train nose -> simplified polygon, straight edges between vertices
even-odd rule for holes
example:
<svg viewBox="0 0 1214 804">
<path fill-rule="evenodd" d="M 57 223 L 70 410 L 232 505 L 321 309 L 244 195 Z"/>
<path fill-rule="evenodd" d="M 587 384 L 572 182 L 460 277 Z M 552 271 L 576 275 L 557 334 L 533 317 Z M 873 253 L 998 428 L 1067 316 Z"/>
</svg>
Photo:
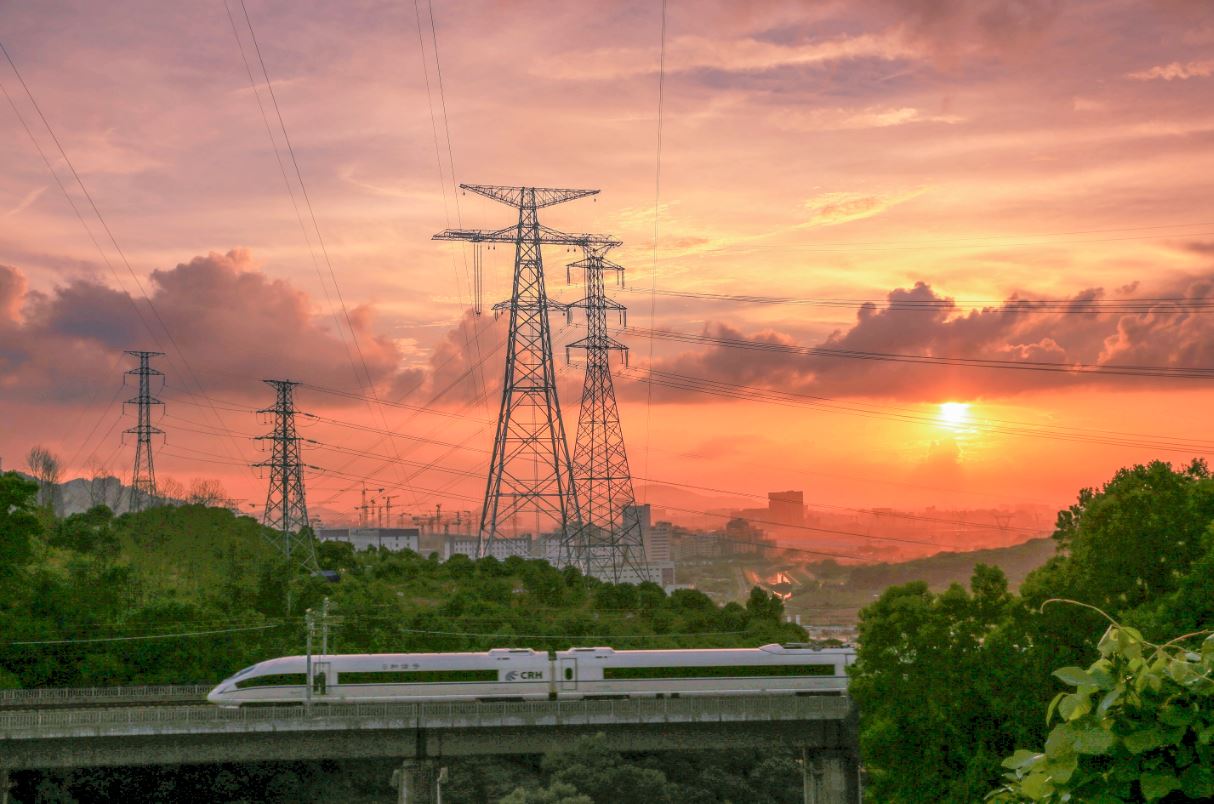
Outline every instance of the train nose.
<svg viewBox="0 0 1214 804">
<path fill-rule="evenodd" d="M 225 700 L 224 694 L 227 690 L 226 685 L 219 685 L 206 695 L 208 702 L 215 704 L 223 704 Z"/>
</svg>

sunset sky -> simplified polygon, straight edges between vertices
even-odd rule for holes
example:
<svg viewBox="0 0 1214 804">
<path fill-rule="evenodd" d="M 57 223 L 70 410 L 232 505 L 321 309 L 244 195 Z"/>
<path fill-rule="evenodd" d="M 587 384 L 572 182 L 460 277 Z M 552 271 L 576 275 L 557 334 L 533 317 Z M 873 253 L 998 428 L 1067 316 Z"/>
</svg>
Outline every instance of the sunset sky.
<svg viewBox="0 0 1214 804">
<path fill-rule="evenodd" d="M 122 250 L 115 249 L 7 60 L 1 67 L 0 142 L 0 456 L 13 469 L 35 443 L 60 453 L 74 477 L 92 461 L 129 474 L 131 410 L 122 416 L 124 348 L 166 351 L 161 478 L 218 477 L 233 496 L 263 503 L 266 481 L 244 465 L 262 458 L 250 436 L 268 430 L 252 409 L 271 404 L 270 377 L 363 395 L 363 363 L 384 406 L 301 387 L 307 452 L 312 509 L 352 516 L 362 476 L 400 489 L 397 510 L 479 509 L 501 382 L 505 322 L 471 315 L 470 247 L 430 241 L 446 226 L 497 228 L 514 222 L 509 208 L 453 191 L 453 182 L 600 188 L 601 195 L 541 212 L 549 226 L 617 235 L 628 285 L 613 294 L 629 307 L 631 359 L 615 380 L 637 485 L 669 482 L 749 494 L 799 487 L 811 505 L 989 507 L 1033 503 L 1061 507 L 1129 462 L 1211 457 L 1211 378 L 1136 376 L 913 364 L 795 353 L 781 345 L 888 354 L 1099 365 L 1214 369 L 1214 5 L 1202 0 L 858 0 L 846 2 L 668 2 L 658 191 L 658 128 L 661 7 L 658 2 L 245 2 L 328 256 L 322 253 L 264 82 L 253 46 L 238 0 L 223 2 L 46 2 L 0 6 L 0 38 Z M 553 316 L 564 415 L 572 438 L 581 377 L 562 347 L 583 332 Z M 510 250 L 484 251 L 487 305 L 509 295 Z M 579 255 L 545 251 L 550 295 L 576 300 L 563 266 Z M 715 394 L 644 383 L 648 368 L 717 383 Z M 709 343 L 645 337 L 653 329 L 709 337 Z M 720 344 L 720 339 L 769 344 L 758 350 Z"/>
</svg>

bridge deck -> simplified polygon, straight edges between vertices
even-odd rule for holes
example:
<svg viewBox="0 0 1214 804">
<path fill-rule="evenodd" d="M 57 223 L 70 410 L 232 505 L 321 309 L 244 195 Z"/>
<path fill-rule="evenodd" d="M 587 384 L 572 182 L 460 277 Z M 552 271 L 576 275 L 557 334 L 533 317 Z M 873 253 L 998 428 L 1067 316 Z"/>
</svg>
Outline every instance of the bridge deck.
<svg viewBox="0 0 1214 804">
<path fill-rule="evenodd" d="M 748 695 L 588 701 L 315 704 L 309 712 L 301 706 L 248 707 L 229 710 L 207 705 L 0 711 L 0 768 L 19 768 L 386 756 L 411 757 L 538 753 L 560 747 L 580 735 L 601 732 L 620 750 L 695 749 L 779 744 L 848 750 L 854 742 L 854 710 L 848 696 L 765 696 Z"/>
</svg>

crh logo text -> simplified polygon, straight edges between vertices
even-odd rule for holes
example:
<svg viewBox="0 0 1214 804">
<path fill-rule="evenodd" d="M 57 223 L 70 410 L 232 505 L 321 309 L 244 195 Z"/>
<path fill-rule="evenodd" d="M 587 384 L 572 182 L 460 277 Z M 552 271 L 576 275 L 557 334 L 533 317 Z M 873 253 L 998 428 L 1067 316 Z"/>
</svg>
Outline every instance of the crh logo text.
<svg viewBox="0 0 1214 804">
<path fill-rule="evenodd" d="M 542 671 L 517 671 L 513 670 L 507 672 L 504 677 L 505 682 L 544 680 L 544 675 Z"/>
</svg>

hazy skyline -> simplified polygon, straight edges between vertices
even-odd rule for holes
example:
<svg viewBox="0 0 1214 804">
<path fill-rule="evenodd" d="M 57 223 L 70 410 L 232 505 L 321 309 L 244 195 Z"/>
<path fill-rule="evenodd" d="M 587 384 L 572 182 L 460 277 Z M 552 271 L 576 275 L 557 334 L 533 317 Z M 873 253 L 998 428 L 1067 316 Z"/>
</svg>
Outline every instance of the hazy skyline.
<svg viewBox="0 0 1214 804">
<path fill-rule="evenodd" d="M 1207 208 L 1214 157 L 1214 10 L 1205 2 L 1069 2 L 1045 0 L 668 3 L 657 251 L 654 245 L 660 6 L 655 3 L 322 3 L 246 2 L 333 270 L 331 275 L 305 209 L 302 231 L 258 102 L 278 135 L 265 84 L 252 91 L 242 54 L 258 70 L 253 43 L 216 3 L 48 3 L 0 8 L 2 40 L 129 260 L 133 277 L 98 224 L 7 62 L 0 79 L 88 223 L 85 230 L 6 101 L 0 119 L 0 221 L 0 392 L 5 406 L 0 453 L 11 468 L 38 442 L 63 455 L 72 477 L 93 457 L 127 473 L 132 447 L 120 445 L 123 348 L 164 348 L 167 445 L 156 454 L 160 476 L 221 478 L 233 495 L 261 502 L 265 482 L 236 464 L 260 459 L 249 436 L 268 429 L 251 411 L 272 402 L 262 378 L 284 377 L 359 394 L 364 363 L 380 397 L 446 414 L 366 404 L 304 387 L 298 404 L 324 418 L 307 422 L 308 462 L 330 471 L 308 477 L 311 505 L 350 511 L 361 474 L 412 487 L 396 506 L 478 508 L 501 376 L 502 322 L 469 316 L 468 248 L 429 240 L 447 225 L 507 226 L 510 209 L 453 192 L 452 181 L 598 188 L 602 194 L 543 214 L 552 226 L 618 235 L 632 327 L 708 336 L 710 343 L 654 339 L 654 368 L 718 383 L 714 395 L 642 383 L 651 341 L 625 332 L 632 360 L 616 381 L 635 476 L 751 493 L 801 487 L 808 501 L 865 505 L 1063 505 L 1125 464 L 1159 458 L 1185 462 L 1214 450 L 1204 425 L 1209 380 L 923 365 L 798 354 L 790 346 L 992 360 L 1203 368 L 1214 367 L 1214 222 Z M 580 370 L 565 366 L 563 344 L 578 336 L 553 317 L 565 421 L 575 421 Z M 509 251 L 485 251 L 487 305 L 509 294 Z M 549 293 L 568 300 L 563 252 L 545 252 Z M 404 433 L 394 442 L 323 419 Z M 799 394 L 769 402 L 732 398 L 773 392 Z M 386 467 L 349 449 L 410 461 Z M 721 296 L 779 297 L 796 303 L 765 304 Z M 359 340 L 351 343 L 339 291 Z M 289 159 L 282 167 L 303 204 Z"/>
</svg>

